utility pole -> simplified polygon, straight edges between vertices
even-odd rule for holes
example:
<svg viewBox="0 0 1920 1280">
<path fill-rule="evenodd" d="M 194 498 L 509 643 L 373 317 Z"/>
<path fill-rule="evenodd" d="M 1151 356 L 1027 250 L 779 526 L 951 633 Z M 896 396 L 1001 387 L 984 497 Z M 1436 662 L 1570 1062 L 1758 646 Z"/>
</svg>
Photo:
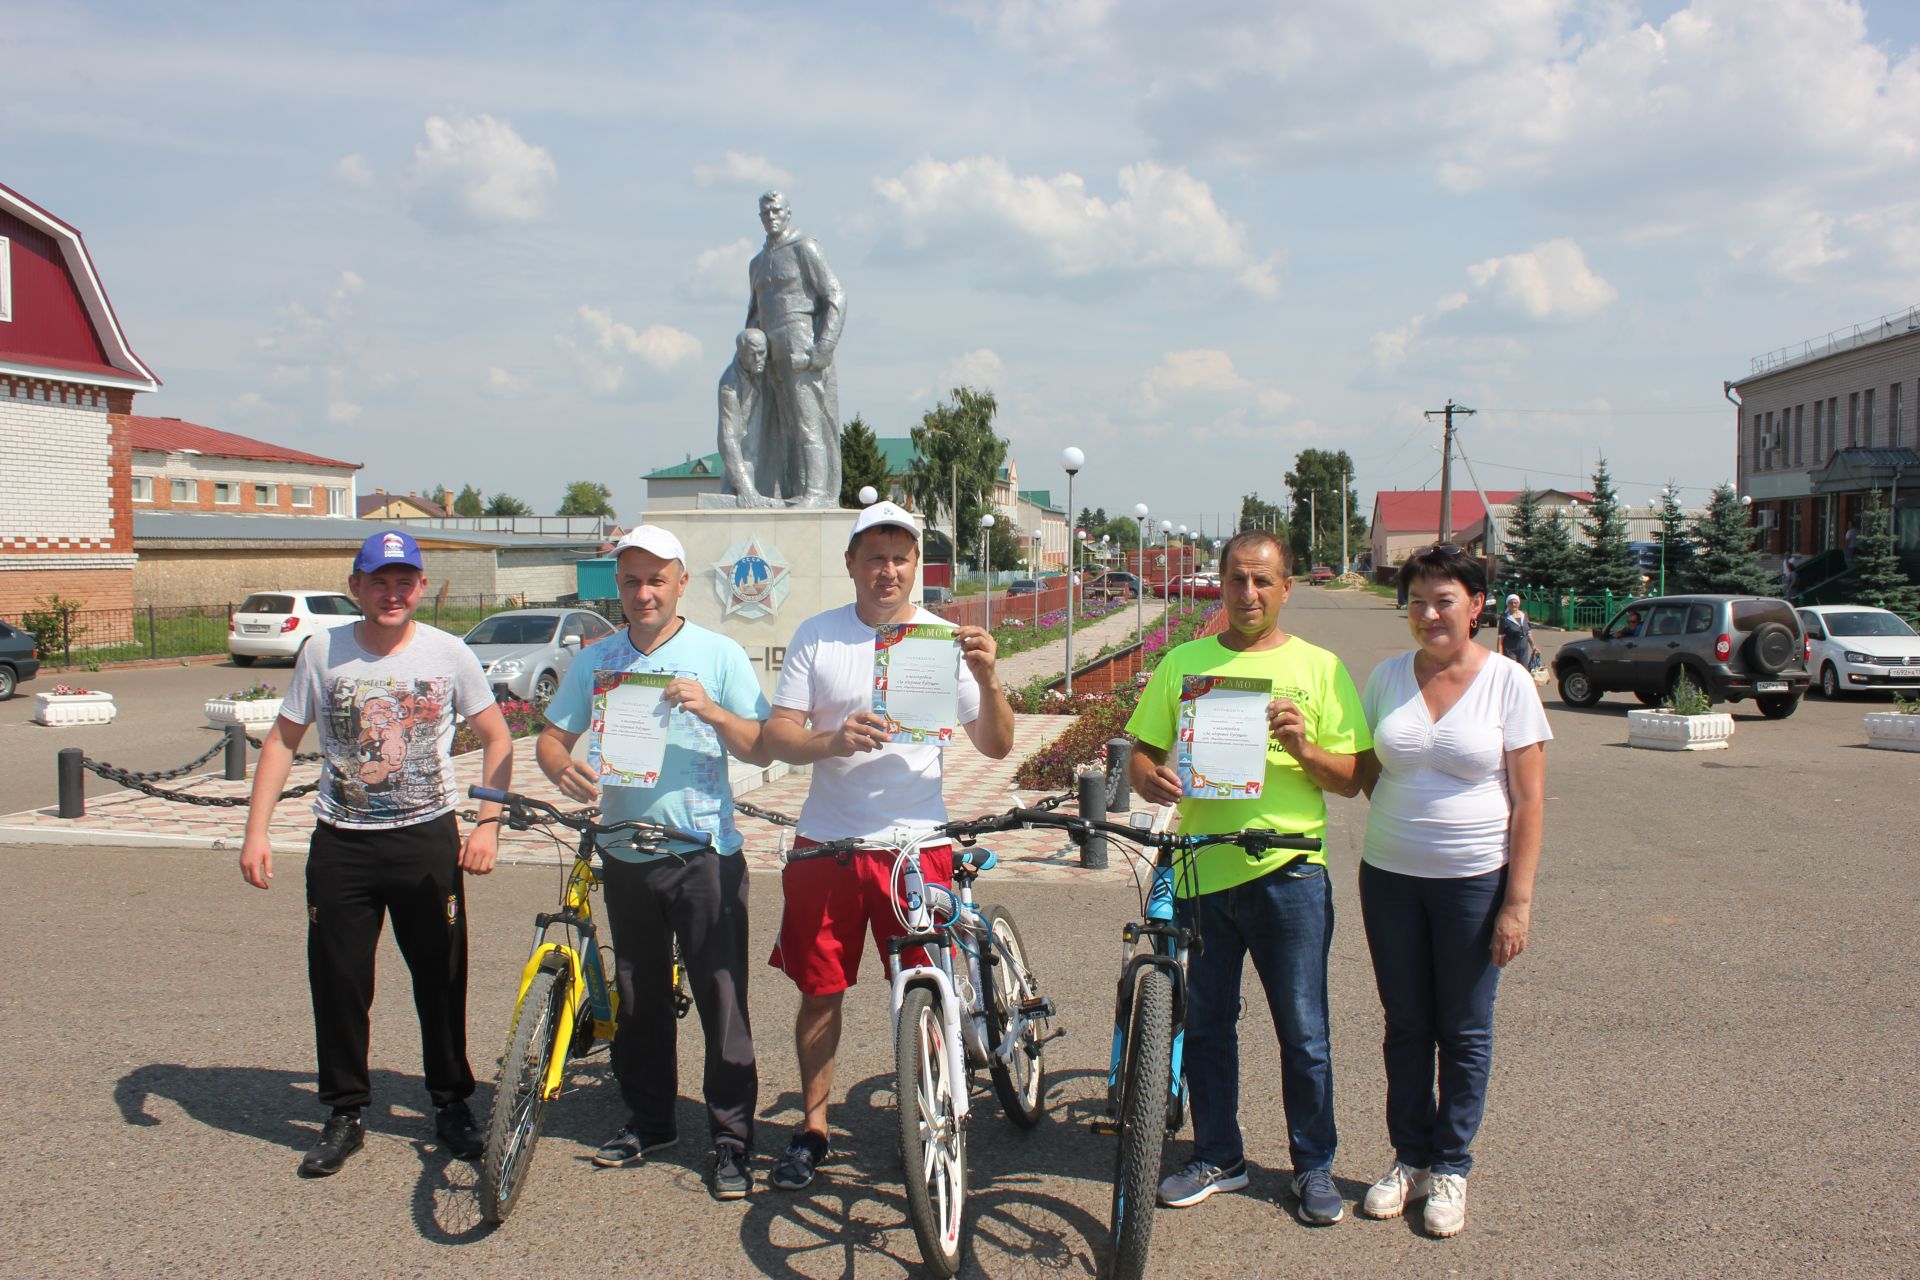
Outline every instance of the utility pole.
<svg viewBox="0 0 1920 1280">
<path fill-rule="evenodd" d="M 1348 471 L 1344 467 L 1341 474 L 1341 522 L 1342 540 L 1341 573 L 1343 577 L 1349 570 L 1349 527 L 1348 504 Z"/>
<path fill-rule="evenodd" d="M 1424 416 L 1428 419 L 1443 414 L 1445 421 L 1443 440 L 1443 462 L 1441 472 L 1441 486 L 1437 541 L 1442 543 L 1451 542 L 1450 511 L 1452 488 L 1451 465 L 1454 432 L 1453 419 L 1456 414 L 1471 416 L 1476 410 L 1456 405 L 1450 397 L 1443 410 L 1425 411 Z"/>
<path fill-rule="evenodd" d="M 1309 524 L 1309 535 L 1307 552 L 1308 568 L 1311 569 L 1317 555 L 1317 490 L 1309 490 L 1310 519 Z"/>
</svg>

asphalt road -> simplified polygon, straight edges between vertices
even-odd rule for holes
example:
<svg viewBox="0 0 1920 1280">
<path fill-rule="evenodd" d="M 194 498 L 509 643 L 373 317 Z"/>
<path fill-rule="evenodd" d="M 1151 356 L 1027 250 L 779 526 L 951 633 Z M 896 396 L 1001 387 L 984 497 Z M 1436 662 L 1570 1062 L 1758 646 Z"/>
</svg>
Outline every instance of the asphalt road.
<svg viewBox="0 0 1920 1280">
<path fill-rule="evenodd" d="M 1785 723 L 1741 713 L 1732 750 L 1688 756 L 1626 750 L 1623 699 L 1584 713 L 1548 703 L 1554 727 L 1544 857 L 1532 945 L 1502 983 L 1494 1076 L 1463 1237 L 1429 1241 L 1408 1220 L 1307 1229 L 1289 1215 L 1277 1051 L 1257 989 L 1246 1004 L 1242 1111 L 1254 1185 L 1156 1220 L 1153 1255 L 1165 1275 L 1902 1275 L 1920 1272 L 1912 1167 L 1920 1109 L 1913 781 L 1920 758 L 1863 748 L 1858 705 L 1811 702 Z M 883 989 L 871 967 L 852 998 L 834 1119 L 839 1157 L 808 1193 L 766 1190 L 769 1161 L 796 1116 L 791 987 L 757 968 L 750 998 L 762 1056 L 760 1185 L 746 1202 L 721 1206 L 704 1194 L 703 1113 L 683 1098 L 680 1149 L 640 1170 L 597 1171 L 585 1157 L 622 1119 L 603 1065 L 590 1065 L 553 1109 L 524 1205 L 502 1231 L 476 1227 L 471 1168 L 433 1150 L 403 968 L 388 943 L 373 1036 L 377 1096 L 369 1148 L 333 1180 L 301 1182 L 293 1168 L 316 1129 L 297 858 L 284 860 L 271 895 L 244 889 L 225 853 L 0 847 L 8 900 L 0 935 L 16 965 L 0 1005 L 0 1269 L 10 1274 L 113 1275 L 559 1274 L 893 1276 L 916 1270 L 890 1131 L 891 1071 Z M 1049 1047 L 1050 1119 L 1022 1136 L 983 1093 L 969 1142 L 974 1191 L 969 1275 L 1089 1275 L 1106 1212 L 1112 1144 L 1086 1127 L 1105 1063 L 1118 927 L 1137 907 L 1127 890 L 1034 883 L 984 888 L 1015 911 L 1069 1036 Z M 1330 840 L 1339 915 L 1331 971 L 1342 1188 L 1351 1200 L 1387 1166 L 1377 1008 L 1353 887 L 1365 802 L 1334 802 Z M 471 1027 L 476 1072 L 490 1077 L 532 916 L 558 890 L 554 872 L 518 868 L 474 886 Z M 1366 596 L 1301 589 L 1287 615 L 1291 628 L 1345 655 L 1357 676 L 1407 643 L 1398 614 Z M 776 879 L 753 882 L 755 953 L 764 954 L 779 912 Z M 698 1037 L 684 1035 L 682 1082 L 699 1079 Z M 18 730 L 3 728 L 0 748 L 14 764 Z"/>
</svg>

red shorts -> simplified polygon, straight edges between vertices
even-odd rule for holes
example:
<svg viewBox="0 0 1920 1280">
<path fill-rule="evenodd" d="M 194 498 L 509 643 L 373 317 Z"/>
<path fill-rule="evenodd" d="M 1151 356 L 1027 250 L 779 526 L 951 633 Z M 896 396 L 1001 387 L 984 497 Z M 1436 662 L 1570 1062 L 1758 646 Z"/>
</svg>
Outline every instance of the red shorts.
<svg viewBox="0 0 1920 1280">
<path fill-rule="evenodd" d="M 884 965 L 889 941 L 906 933 L 896 917 L 891 879 L 895 850 L 856 851 L 845 866 L 832 856 L 789 862 L 783 869 L 784 914 L 769 964 L 787 974 L 804 995 L 831 995 L 843 991 L 857 982 L 864 935 L 870 931 Z M 952 885 L 952 846 L 945 843 L 921 847 L 921 873 L 928 883 Z M 904 966 L 926 963 L 923 948 L 902 952 Z M 810 848 L 821 842 L 798 836 L 794 849 Z"/>
</svg>

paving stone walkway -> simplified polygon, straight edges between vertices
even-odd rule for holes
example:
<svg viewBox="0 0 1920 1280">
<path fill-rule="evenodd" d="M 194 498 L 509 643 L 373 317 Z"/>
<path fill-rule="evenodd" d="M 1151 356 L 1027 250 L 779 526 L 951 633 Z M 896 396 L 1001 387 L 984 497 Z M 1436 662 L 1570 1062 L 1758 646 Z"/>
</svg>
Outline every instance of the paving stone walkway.
<svg viewBox="0 0 1920 1280">
<path fill-rule="evenodd" d="M 1114 614 L 1088 625 L 1075 627 L 1074 643 L 1076 665 L 1084 666 L 1105 645 L 1130 643 L 1138 631 L 1136 607 L 1130 603 Z M 1058 676 L 1065 671 L 1065 641 L 1064 637 L 1048 644 L 1007 658 L 999 664 L 1002 683 L 1007 689 L 1018 689 L 1038 678 Z M 1165 610 L 1165 601 L 1153 599 L 1146 604 L 1145 625 L 1149 630 L 1157 626 Z"/>
</svg>

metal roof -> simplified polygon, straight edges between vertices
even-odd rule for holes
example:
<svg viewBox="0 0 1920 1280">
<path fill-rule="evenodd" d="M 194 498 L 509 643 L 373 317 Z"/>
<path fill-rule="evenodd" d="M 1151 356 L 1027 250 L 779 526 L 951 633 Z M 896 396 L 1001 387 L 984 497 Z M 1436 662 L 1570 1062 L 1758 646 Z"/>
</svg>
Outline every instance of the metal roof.
<svg viewBox="0 0 1920 1280">
<path fill-rule="evenodd" d="M 573 538 L 420 527 L 416 522 L 385 522 L 309 516 L 198 514 L 158 511 L 134 513 L 134 537 L 137 542 L 248 542 L 356 546 L 370 535 L 396 528 L 409 532 L 423 547 L 568 548 L 597 552 L 604 540 L 597 538 Z"/>
<path fill-rule="evenodd" d="M 247 437 L 173 417 L 129 415 L 130 443 L 133 450 L 172 453 L 192 450 L 205 455 L 353 470 L 359 469 L 363 464 L 338 460 Z"/>
</svg>

